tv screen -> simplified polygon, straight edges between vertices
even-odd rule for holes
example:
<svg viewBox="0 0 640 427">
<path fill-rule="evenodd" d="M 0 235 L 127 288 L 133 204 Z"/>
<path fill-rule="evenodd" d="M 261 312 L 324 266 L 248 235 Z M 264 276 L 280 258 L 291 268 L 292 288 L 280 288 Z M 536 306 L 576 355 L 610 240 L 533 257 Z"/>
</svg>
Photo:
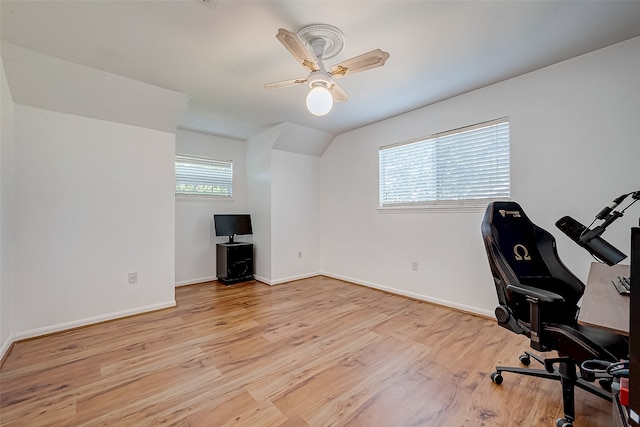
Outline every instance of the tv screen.
<svg viewBox="0 0 640 427">
<path fill-rule="evenodd" d="M 214 214 L 214 218 L 215 236 L 229 236 L 229 243 L 234 243 L 233 239 L 235 235 L 247 235 L 252 234 L 252 228 L 251 219 L 249 214 Z"/>
</svg>

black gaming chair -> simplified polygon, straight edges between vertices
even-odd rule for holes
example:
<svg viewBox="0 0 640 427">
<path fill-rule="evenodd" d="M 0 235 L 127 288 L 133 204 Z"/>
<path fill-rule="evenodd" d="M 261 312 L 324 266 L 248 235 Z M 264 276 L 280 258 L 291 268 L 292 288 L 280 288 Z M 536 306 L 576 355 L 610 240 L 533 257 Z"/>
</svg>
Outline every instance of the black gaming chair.
<svg viewBox="0 0 640 427">
<path fill-rule="evenodd" d="M 509 372 L 556 380 L 562 383 L 564 417 L 556 421 L 557 427 L 571 427 L 575 418 L 574 399 L 574 387 L 578 387 L 611 401 L 610 384 L 601 378 L 601 388 L 593 384 L 596 378 L 583 369 L 578 369 L 585 360 L 600 360 L 613 363 L 628 357 L 628 343 L 622 336 L 577 324 L 578 303 L 584 292 L 584 284 L 568 270 L 558 257 L 555 239 L 551 234 L 532 223 L 518 204 L 514 202 L 493 202 L 488 205 L 481 227 L 484 242 L 499 301 L 495 314 L 500 326 L 530 338 L 530 346 L 537 351 L 556 351 L 559 357 L 544 359 L 527 351 L 519 358 L 523 365 L 529 365 L 531 357 L 541 363 L 545 369 L 497 366 L 491 378 L 495 384 L 502 384 L 502 372 Z"/>
</svg>

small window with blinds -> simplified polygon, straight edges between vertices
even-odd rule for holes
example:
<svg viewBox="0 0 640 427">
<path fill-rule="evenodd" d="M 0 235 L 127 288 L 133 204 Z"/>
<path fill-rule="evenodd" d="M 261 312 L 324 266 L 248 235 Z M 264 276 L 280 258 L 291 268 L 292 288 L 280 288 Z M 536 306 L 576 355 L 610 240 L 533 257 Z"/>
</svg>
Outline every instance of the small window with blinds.
<svg viewBox="0 0 640 427">
<path fill-rule="evenodd" d="M 509 121 L 507 117 L 441 133 L 424 138 L 381 147 L 379 153 L 379 208 L 390 208 L 433 207 L 438 208 L 485 207 L 490 200 L 504 200 L 510 198 L 510 152 Z"/>
<path fill-rule="evenodd" d="M 231 161 L 222 160 L 218 160 L 210 158 L 178 154 L 175 161 L 176 191 L 176 196 L 200 196 L 211 200 L 217 198 L 230 199 L 233 194 L 232 182 L 233 174 L 233 165 Z"/>
</svg>

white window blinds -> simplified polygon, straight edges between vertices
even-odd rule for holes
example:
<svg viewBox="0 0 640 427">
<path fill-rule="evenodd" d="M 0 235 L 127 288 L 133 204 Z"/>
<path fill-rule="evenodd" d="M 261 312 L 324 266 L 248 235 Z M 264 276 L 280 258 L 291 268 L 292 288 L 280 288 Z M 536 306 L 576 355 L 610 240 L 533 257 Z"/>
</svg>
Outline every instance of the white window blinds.
<svg viewBox="0 0 640 427">
<path fill-rule="evenodd" d="M 232 191 L 233 165 L 231 161 L 225 161 L 202 157 L 184 155 L 178 154 L 175 161 L 176 191 L 176 195 L 191 195 L 232 198 Z"/>
<path fill-rule="evenodd" d="M 380 207 L 423 205 L 486 205 L 487 200 L 506 199 L 510 198 L 509 121 L 505 118 L 479 124 L 434 135 L 427 138 L 381 147 L 379 153 L 379 199 Z"/>
</svg>

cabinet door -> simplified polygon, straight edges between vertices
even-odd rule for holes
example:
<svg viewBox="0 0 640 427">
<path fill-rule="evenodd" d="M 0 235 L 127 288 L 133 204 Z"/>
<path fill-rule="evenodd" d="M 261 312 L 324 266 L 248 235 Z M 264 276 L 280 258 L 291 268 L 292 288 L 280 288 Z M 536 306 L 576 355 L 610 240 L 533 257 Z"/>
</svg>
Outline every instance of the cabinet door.
<svg viewBox="0 0 640 427">
<path fill-rule="evenodd" d="M 241 245 L 243 246 L 231 247 L 228 248 L 227 268 L 227 276 L 233 279 L 250 277 L 253 274 L 252 245 Z"/>
<path fill-rule="evenodd" d="M 253 244 L 236 244 L 232 245 L 226 244 L 217 244 L 217 276 L 219 280 L 226 282 L 250 279 L 253 277 Z"/>
</svg>

